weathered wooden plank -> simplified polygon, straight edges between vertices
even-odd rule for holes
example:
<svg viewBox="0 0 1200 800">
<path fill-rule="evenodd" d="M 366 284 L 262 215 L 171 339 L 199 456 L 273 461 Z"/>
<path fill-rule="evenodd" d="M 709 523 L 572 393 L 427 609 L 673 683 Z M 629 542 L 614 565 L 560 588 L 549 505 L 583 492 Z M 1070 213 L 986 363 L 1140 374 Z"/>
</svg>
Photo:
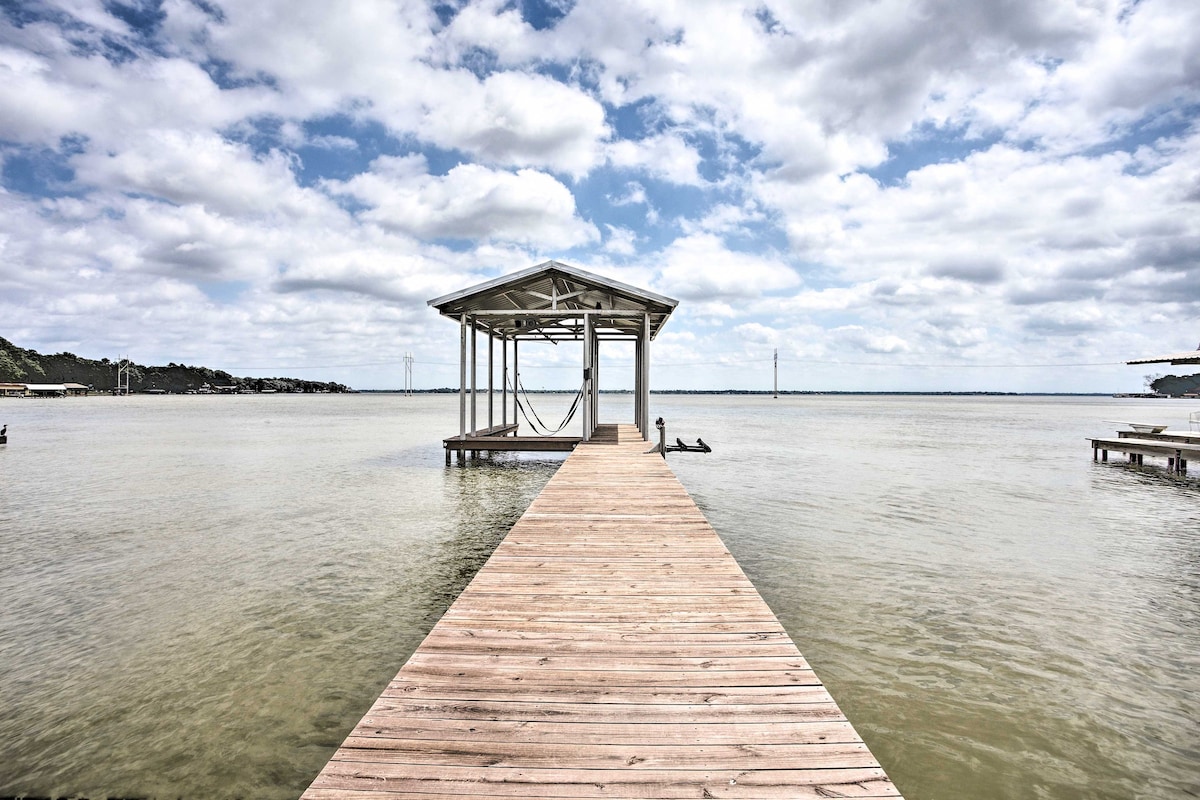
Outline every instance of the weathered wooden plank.
<svg viewBox="0 0 1200 800">
<path fill-rule="evenodd" d="M 794 645 L 789 642 L 723 643 L 709 641 L 687 644 L 656 644 L 644 642 L 585 641 L 549 639 L 537 640 L 525 637 L 450 639 L 440 635 L 426 639 L 422 650 L 427 653 L 454 654 L 519 654 L 532 652 L 542 655 L 605 653 L 631 658 L 642 657 L 695 657 L 699 655 L 726 658 L 767 655 L 788 655 L 794 651 Z"/>
<path fill-rule="evenodd" d="M 575 798 L 602 797 L 629 798 L 720 798 L 895 797 L 899 794 L 880 768 L 792 770 L 752 769 L 718 770 L 637 770 L 531 769 L 460 767 L 430 767 L 415 770 L 412 766 L 333 760 L 312 785 L 318 788 L 364 789 L 370 791 L 416 792 L 471 797 L 552 797 Z"/>
<path fill-rule="evenodd" d="M 683 598 L 700 596 L 709 597 L 732 596 L 757 596 L 756 590 L 748 582 L 744 584 L 730 579 L 715 579 L 695 578 L 689 581 L 683 579 L 666 582 L 657 586 L 647 582 L 628 581 L 596 582 L 584 579 L 574 580 L 567 578 L 555 581 L 544 580 L 528 583 L 524 586 L 515 585 L 510 576 L 500 580 L 491 575 L 487 580 L 474 582 L 461 596 L 475 597 L 479 595 L 486 597 L 499 595 L 518 596 L 556 595 L 578 597 L 618 596 L 623 597 L 662 597 Z"/>
<path fill-rule="evenodd" d="M 767 765 L 772 769 L 817 770 L 877 766 L 866 747 L 860 743 L 824 744 L 729 745 L 716 744 L 699 747 L 684 745 L 530 743 L 518 741 L 492 742 L 464 741 L 457 738 L 445 740 L 389 740 L 386 747 L 371 741 L 371 737 L 351 736 L 335 756 L 336 761 L 399 765 L 403 764 L 538 769 L 556 768 L 565 763 L 584 770 L 662 769 L 681 770 L 735 770 Z"/>
<path fill-rule="evenodd" d="M 896 797 L 899 793 L 661 457 L 644 453 L 647 444 L 625 427 L 604 434 L 614 444 L 579 445 L 381 695 L 303 797 L 311 800 L 390 797 L 417 800 L 452 797 L 589 798 L 751 798 Z"/>
<path fill-rule="evenodd" d="M 822 702 L 800 703 L 734 705 L 606 704 L 560 702 L 552 703 L 530 703 L 494 699 L 471 701 L 441 700 L 411 701 L 406 698 L 380 697 L 369 711 L 373 714 L 407 715 L 412 719 L 504 720 L 514 721 L 623 723 L 633 719 L 645 724 L 656 723 L 688 724 L 724 722 L 770 725 L 779 722 L 845 721 L 845 716 L 831 699 Z"/>
<path fill-rule="evenodd" d="M 350 735 L 361 743 L 369 739 L 385 743 L 390 739 L 445 739 L 453 737 L 468 741 L 510 741 L 588 744 L 621 744 L 625 743 L 695 745 L 718 744 L 854 743 L 862 741 L 849 722 L 820 720 L 808 721 L 777 721 L 767 726 L 759 722 L 742 723 L 726 722 L 719 723 L 577 722 L 546 722 L 479 719 L 466 724 L 460 719 L 431 719 L 415 720 L 403 715 L 371 712 L 367 714 Z"/>
<path fill-rule="evenodd" d="M 775 705 L 789 703 L 824 703 L 829 696 L 820 683 L 787 685 L 671 687 L 667 689 L 659 685 L 597 687 L 584 684 L 526 683 L 500 680 L 466 682 L 443 680 L 393 680 L 381 693 L 381 697 L 422 701 L 434 699 L 464 701 L 491 699 L 514 702 L 547 703 L 555 702 L 669 705 Z"/>
<path fill-rule="evenodd" d="M 475 630 L 486 628 L 498 630 L 517 630 L 529 632 L 596 631 L 604 632 L 685 635 L 701 633 L 708 634 L 743 634 L 752 635 L 774 633 L 786 634 L 775 618 L 756 624 L 711 620 L 690 621 L 686 620 L 656 620 L 651 622 L 625 621 L 595 621 L 588 624 L 585 628 L 574 623 L 549 620 L 536 620 L 520 621 L 444 617 L 438 623 L 438 629 Z"/>
<path fill-rule="evenodd" d="M 410 673 L 417 674 L 426 669 L 439 669 L 448 665 L 466 674 L 473 670 L 514 669 L 532 673 L 550 671 L 589 672 L 648 672 L 677 674 L 694 672 L 703 673 L 767 671 L 781 673 L 793 670 L 809 670 L 808 664 L 798 652 L 790 656 L 747 657 L 743 658 L 675 657 L 618 658 L 614 657 L 558 655 L 456 655 L 452 657 L 431 654 L 419 649 L 410 658 L 406 665 Z"/>
<path fill-rule="evenodd" d="M 610 687 L 614 686 L 631 687 L 649 685 L 653 686 L 721 688 L 733 686 L 767 686 L 816 685 L 820 682 L 812 670 L 701 670 L 673 672 L 670 682 L 663 680 L 663 670 L 650 669 L 573 671 L 560 669 L 531 671 L 523 668 L 507 668 L 500 664 L 466 667 L 457 665 L 453 658 L 437 663 L 428 663 L 405 668 L 405 674 L 413 678 L 428 681 L 439 677 L 454 681 L 487 680 L 521 682 L 526 685 L 548 685 L 565 686 L 586 685 Z"/>
</svg>

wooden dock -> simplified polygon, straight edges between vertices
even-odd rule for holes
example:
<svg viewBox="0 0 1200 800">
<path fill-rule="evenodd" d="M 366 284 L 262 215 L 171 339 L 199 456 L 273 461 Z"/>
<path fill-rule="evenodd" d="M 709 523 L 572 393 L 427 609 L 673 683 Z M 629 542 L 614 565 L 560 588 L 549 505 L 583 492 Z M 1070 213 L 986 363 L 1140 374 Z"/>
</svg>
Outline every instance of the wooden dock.
<svg viewBox="0 0 1200 800">
<path fill-rule="evenodd" d="M 518 424 L 514 422 L 497 425 L 462 435 L 444 438 L 446 464 L 450 463 L 451 452 L 457 452 L 460 462 L 468 452 L 476 455 L 480 452 L 504 451 L 509 452 L 570 452 L 583 440 L 578 436 L 517 436 Z"/>
<path fill-rule="evenodd" d="M 898 792 L 673 473 L 632 426 L 602 426 L 593 441 L 577 447 L 302 796 L 308 800 L 337 798 L 443 800 L 448 797 L 567 798 L 766 798 L 899 797 Z"/>
<path fill-rule="evenodd" d="M 1189 444 L 1186 438 L 1168 438 L 1170 433 L 1144 436 L 1120 436 L 1116 438 L 1096 437 L 1089 437 L 1093 451 L 1093 460 L 1107 462 L 1110 450 L 1127 454 L 1130 464 L 1143 465 L 1145 455 L 1166 457 L 1167 461 L 1167 471 L 1174 474 L 1187 475 L 1188 460 L 1200 458 L 1200 444 Z"/>
</svg>

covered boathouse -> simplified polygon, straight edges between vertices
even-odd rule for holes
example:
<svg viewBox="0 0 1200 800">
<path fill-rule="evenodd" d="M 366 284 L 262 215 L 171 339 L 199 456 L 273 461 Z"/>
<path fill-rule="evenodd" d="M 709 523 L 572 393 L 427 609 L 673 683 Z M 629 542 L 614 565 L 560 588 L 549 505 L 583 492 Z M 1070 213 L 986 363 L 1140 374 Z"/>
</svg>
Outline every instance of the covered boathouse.
<svg viewBox="0 0 1200 800">
<path fill-rule="evenodd" d="M 598 427 L 599 350 L 602 340 L 625 340 L 634 342 L 634 424 L 645 440 L 649 438 L 650 345 L 679 302 L 554 260 L 428 301 L 430 306 L 460 325 L 459 435 L 443 439 L 448 462 L 452 450 L 462 458 L 467 451 L 518 450 L 565 451 L 592 439 Z M 516 391 L 521 342 L 577 341 L 582 343 L 581 386 L 578 403 L 583 415 L 580 436 L 518 436 Z M 486 372 L 482 382 L 479 375 L 480 335 L 486 336 Z M 499 388 L 496 384 L 497 343 L 499 347 Z M 510 421 L 509 392 L 514 394 Z M 479 408 L 482 394 L 487 411 Z"/>
</svg>

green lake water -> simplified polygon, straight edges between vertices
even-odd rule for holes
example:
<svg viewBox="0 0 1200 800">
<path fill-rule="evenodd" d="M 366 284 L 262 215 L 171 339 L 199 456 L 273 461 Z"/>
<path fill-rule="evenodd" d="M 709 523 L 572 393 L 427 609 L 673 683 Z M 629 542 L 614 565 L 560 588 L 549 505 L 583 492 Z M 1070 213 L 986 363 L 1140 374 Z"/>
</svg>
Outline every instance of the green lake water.
<svg viewBox="0 0 1200 800">
<path fill-rule="evenodd" d="M 0 795 L 193 798 L 296 798 L 561 462 L 561 457 L 501 456 L 446 468 L 439 440 L 457 429 L 456 397 L 330 396 L 148 397 L 0 401 L 10 443 L 0 447 Z M 1200 797 L 1200 484 L 1147 469 L 1093 463 L 1085 436 L 1113 433 L 1112 419 L 1160 421 L 1184 428 L 1190 407 L 1179 402 L 1054 397 L 654 396 L 651 415 L 667 417 L 670 437 L 705 438 L 715 453 L 671 455 L 670 463 L 906 797 L 912 800 Z M 600 419 L 621 422 L 632 416 L 631 395 L 604 395 Z M 534 396 L 544 419 L 567 407 L 566 396 Z"/>
</svg>

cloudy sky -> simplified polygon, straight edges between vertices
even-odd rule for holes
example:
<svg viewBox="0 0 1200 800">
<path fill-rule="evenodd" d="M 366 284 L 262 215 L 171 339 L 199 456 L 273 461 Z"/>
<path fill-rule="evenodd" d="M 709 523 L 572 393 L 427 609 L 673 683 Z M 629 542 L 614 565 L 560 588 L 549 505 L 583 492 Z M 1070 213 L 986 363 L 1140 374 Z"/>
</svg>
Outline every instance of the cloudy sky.
<svg viewBox="0 0 1200 800">
<path fill-rule="evenodd" d="M 3 0 L 0 11 L 0 337 L 45 352 L 205 365 L 248 376 L 290 375 L 380 389 L 403 385 L 403 353 L 415 354 L 417 387 L 456 386 L 457 328 L 427 307 L 426 300 L 552 258 L 681 300 L 654 347 L 654 384 L 661 388 L 769 388 L 775 347 L 783 389 L 1138 391 L 1146 369 L 1119 365 L 1125 359 L 1194 348 L 1200 340 L 1200 4 L 1193 0 L 502 0 L 431 2 L 423 0 Z M 579 352 L 547 346 L 521 352 L 527 386 L 576 387 Z M 604 352 L 611 389 L 625 383 L 628 352 Z"/>
</svg>

